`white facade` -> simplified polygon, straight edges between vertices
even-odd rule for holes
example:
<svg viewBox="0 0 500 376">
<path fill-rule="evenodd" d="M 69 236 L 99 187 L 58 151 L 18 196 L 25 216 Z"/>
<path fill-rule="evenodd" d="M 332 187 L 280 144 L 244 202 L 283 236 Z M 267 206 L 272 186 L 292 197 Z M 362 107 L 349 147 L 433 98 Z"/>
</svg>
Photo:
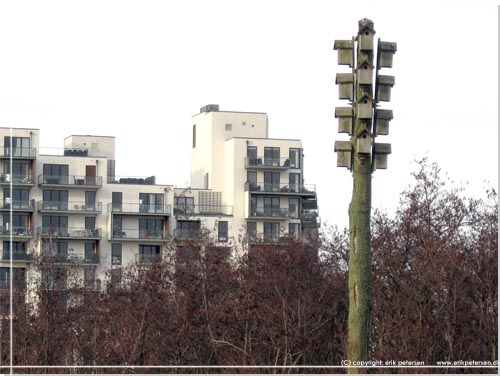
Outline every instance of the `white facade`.
<svg viewBox="0 0 500 376">
<path fill-rule="evenodd" d="M 0 289 L 5 289 L 9 282 L 10 238 L 12 232 L 12 253 L 15 277 L 21 281 L 28 275 L 34 258 L 48 257 L 62 268 L 73 266 L 83 281 L 105 280 L 106 275 L 131 263 L 149 264 L 175 247 L 180 253 L 187 241 L 211 238 L 213 246 L 226 249 L 242 240 L 246 241 L 246 230 L 250 232 L 250 243 L 262 233 L 268 242 L 290 232 L 297 237 L 317 235 L 317 201 L 314 187 L 305 185 L 301 141 L 291 139 L 268 139 L 268 115 L 261 113 L 219 111 L 217 105 L 208 105 L 192 118 L 193 134 L 191 188 L 180 188 L 156 183 L 154 176 L 139 178 L 115 176 L 115 137 L 74 135 L 64 139 L 64 149 L 47 151 L 39 148 L 39 130 L 0 128 L 0 243 L 2 251 L 0 261 Z"/>
</svg>

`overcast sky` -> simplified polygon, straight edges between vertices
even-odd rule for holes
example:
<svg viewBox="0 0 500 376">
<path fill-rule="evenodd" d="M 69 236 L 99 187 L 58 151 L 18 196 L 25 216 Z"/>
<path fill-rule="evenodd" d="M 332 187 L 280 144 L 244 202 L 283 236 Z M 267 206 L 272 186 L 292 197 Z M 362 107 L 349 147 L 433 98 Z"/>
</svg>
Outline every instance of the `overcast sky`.
<svg viewBox="0 0 500 376">
<path fill-rule="evenodd" d="M 316 184 L 322 221 L 343 226 L 348 224 L 347 208 L 351 198 L 352 180 L 348 170 L 337 168 L 333 141 L 347 137 L 338 134 L 334 109 L 347 103 L 338 100 L 335 73 L 349 71 L 346 66 L 337 66 L 337 53 L 333 49 L 334 39 L 349 39 L 357 33 L 357 21 L 366 17 L 374 21 L 377 38 L 398 43 L 393 69 L 385 69 L 383 73 L 397 76 L 391 102 L 382 106 L 395 111 L 389 136 L 380 136 L 376 141 L 393 143 L 388 169 L 374 172 L 372 207 L 392 212 L 398 204 L 399 194 L 409 183 L 414 159 L 426 156 L 435 161 L 456 181 L 469 182 L 467 189 L 471 195 L 481 196 L 484 186 L 498 187 L 498 1 L 342 1 L 123 1 L 0 1 L 0 126 L 36 128 L 41 129 L 41 147 L 62 147 L 64 137 L 74 134 L 116 135 L 117 175 L 156 176 L 159 183 L 189 185 L 191 117 L 208 103 L 219 104 L 221 110 L 268 112 L 270 137 L 302 139 L 306 160 L 305 183 Z"/>
</svg>

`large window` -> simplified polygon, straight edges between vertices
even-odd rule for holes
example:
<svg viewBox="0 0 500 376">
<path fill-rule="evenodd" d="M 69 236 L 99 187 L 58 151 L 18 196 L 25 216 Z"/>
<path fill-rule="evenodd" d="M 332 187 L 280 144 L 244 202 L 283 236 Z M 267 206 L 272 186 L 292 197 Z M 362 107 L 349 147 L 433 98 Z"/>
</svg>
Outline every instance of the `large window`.
<svg viewBox="0 0 500 376">
<path fill-rule="evenodd" d="M 267 192 L 278 192 L 280 189 L 280 173 L 278 172 L 264 172 L 264 191 Z"/>
<path fill-rule="evenodd" d="M 25 251 L 26 247 L 26 243 L 22 242 L 12 242 L 12 259 L 15 260 L 22 260 L 26 257 Z M 2 259 L 5 260 L 10 260 L 10 241 L 3 241 L 3 252 Z"/>
<path fill-rule="evenodd" d="M 289 176 L 289 186 L 290 192 L 300 192 L 301 190 L 300 178 L 300 174 L 294 173 L 290 173 Z"/>
<path fill-rule="evenodd" d="M 120 212 L 122 211 L 123 193 L 121 192 L 112 192 L 112 211 L 115 212 Z"/>
<path fill-rule="evenodd" d="M 280 148 L 278 147 L 265 147 L 264 150 L 264 165 L 269 166 L 273 166 L 275 167 L 280 166 Z"/>
<path fill-rule="evenodd" d="M 159 239 L 163 238 L 164 223 L 163 219 L 159 219 L 141 218 L 139 221 L 139 234 L 140 238 L 155 238 Z"/>
<path fill-rule="evenodd" d="M 247 222 L 247 233 L 248 241 L 252 242 L 256 241 L 257 237 L 257 223 L 255 222 Z"/>
<path fill-rule="evenodd" d="M 4 197 L 4 203 L 3 201 L 4 208 L 9 208 L 12 206 L 13 210 L 20 209 L 29 209 L 31 205 L 29 198 L 29 189 L 12 189 L 12 200 L 10 194 L 10 188 L 5 188 L 3 193 Z"/>
<path fill-rule="evenodd" d="M 90 242 L 84 244 L 85 259 L 91 261 L 92 261 L 95 259 L 96 251 L 96 244 L 94 243 L 90 243 Z"/>
<path fill-rule="evenodd" d="M 280 212 L 280 198 L 276 197 L 265 197 L 264 200 L 264 216 L 269 217 L 274 217 L 279 216 Z"/>
<path fill-rule="evenodd" d="M 86 211 L 95 211 L 96 209 L 96 192 L 94 191 L 86 191 L 85 194 L 85 207 Z"/>
<path fill-rule="evenodd" d="M 195 205 L 194 202 L 194 197 L 187 197 L 181 196 L 179 197 L 174 197 L 174 210 L 175 214 L 193 214 Z"/>
<path fill-rule="evenodd" d="M 279 225 L 278 223 L 268 222 L 264 222 L 264 240 L 269 241 L 277 241 L 279 237 Z"/>
<path fill-rule="evenodd" d="M 176 228 L 176 236 L 180 238 L 193 238 L 199 236 L 200 228 L 200 222 L 198 221 L 184 221 L 180 220 L 182 221 L 177 221 Z"/>
<path fill-rule="evenodd" d="M 258 189 L 257 178 L 257 172 L 255 171 L 247 171 L 247 179 L 249 187 L 248 188 L 249 191 L 256 191 L 260 189 Z"/>
<path fill-rule="evenodd" d="M 160 255 L 160 246 L 156 245 L 139 245 L 139 262 L 142 263 L 151 263 L 157 261 L 159 261 Z"/>
<path fill-rule="evenodd" d="M 289 235 L 294 238 L 298 239 L 300 236 L 300 224 L 296 223 L 290 223 L 289 226 Z"/>
<path fill-rule="evenodd" d="M 117 243 L 113 243 L 112 246 L 112 265 L 122 265 L 122 244 Z"/>
<path fill-rule="evenodd" d="M 50 235 L 52 233 L 62 235 L 66 235 L 68 228 L 68 216 L 42 216 L 42 226 L 45 232 L 46 232 Z"/>
<path fill-rule="evenodd" d="M 69 180 L 69 166 L 61 164 L 44 164 L 43 169 L 44 183 L 49 184 L 68 184 Z"/>
<path fill-rule="evenodd" d="M 228 221 L 219 221 L 218 224 L 218 242 L 227 242 L 228 240 Z"/>
<path fill-rule="evenodd" d="M 68 190 L 43 190 L 43 209 L 48 210 L 68 210 Z"/>
<path fill-rule="evenodd" d="M 139 193 L 140 212 L 145 213 L 164 213 L 164 208 L 163 201 L 164 203 L 164 198 L 163 194 L 145 193 Z"/>
<path fill-rule="evenodd" d="M 4 156 L 11 156 L 10 149 L 12 146 L 12 156 L 17 157 L 33 157 L 30 146 L 30 138 L 26 137 L 12 137 L 12 145 L 11 142 L 11 136 L 4 136 Z"/>
<path fill-rule="evenodd" d="M 298 219 L 300 215 L 300 202 L 298 198 L 290 198 L 289 201 L 289 214 L 290 218 L 294 219 Z"/>
<path fill-rule="evenodd" d="M 10 216 L 11 215 L 7 214 L 3 216 L 3 225 L 2 232 L 9 235 L 11 228 L 14 235 L 29 235 L 29 215 L 12 215 L 12 224 L 10 221 Z"/>
<path fill-rule="evenodd" d="M 247 146 L 247 165 L 250 167 L 259 165 L 257 155 L 257 147 L 253 146 Z"/>
<path fill-rule="evenodd" d="M 300 149 L 296 148 L 290 148 L 289 151 L 290 167 L 293 168 L 300 168 Z"/>
<path fill-rule="evenodd" d="M 10 168 L 10 163 L 4 163 L 4 170 L 5 176 L 2 177 L 4 182 L 9 182 L 11 181 L 15 183 L 32 183 L 31 168 L 31 164 L 24 162 L 12 162 L 12 172 Z"/>
</svg>

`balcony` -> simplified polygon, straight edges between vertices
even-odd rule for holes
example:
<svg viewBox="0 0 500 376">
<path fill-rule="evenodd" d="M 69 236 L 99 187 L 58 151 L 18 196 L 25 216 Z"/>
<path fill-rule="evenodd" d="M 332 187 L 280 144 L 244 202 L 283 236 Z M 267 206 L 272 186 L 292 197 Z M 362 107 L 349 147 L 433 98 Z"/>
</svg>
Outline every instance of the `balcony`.
<svg viewBox="0 0 500 376">
<path fill-rule="evenodd" d="M 86 204 L 85 202 L 76 202 L 72 201 L 66 202 L 44 201 L 38 201 L 38 212 L 43 213 L 64 213 L 87 214 L 98 214 L 102 212 L 102 203 L 100 202 Z"/>
<path fill-rule="evenodd" d="M 31 229 L 27 227 L 19 226 L 21 227 L 12 227 L 12 236 L 14 240 L 28 240 L 32 238 L 33 234 Z M 0 226 L 0 238 L 9 238 L 11 233 L 8 225 L 4 225 L 6 226 Z"/>
<path fill-rule="evenodd" d="M 311 211 L 304 211 L 301 215 L 301 222 L 304 228 L 317 228 L 321 227 L 321 220 L 317 212 Z"/>
<path fill-rule="evenodd" d="M 24 201 L 18 201 L 14 200 L 13 202 L 9 199 L 4 197 L 4 201 L 0 201 L 0 211 L 10 211 L 12 208 L 12 211 L 17 212 L 33 212 L 34 210 L 35 203 L 33 199 L 32 200 Z"/>
<path fill-rule="evenodd" d="M 74 175 L 60 176 L 38 175 L 38 185 L 44 187 L 59 187 L 63 186 L 69 188 L 74 188 L 97 189 L 102 186 L 102 176 L 78 176 Z"/>
<path fill-rule="evenodd" d="M 26 159 L 31 160 L 36 159 L 36 149 L 34 148 L 24 148 L 14 147 L 12 150 L 12 154 L 11 152 L 11 148 L 7 146 L 0 146 L 0 159 L 10 159 L 10 158 L 18 160 L 22 159 Z"/>
<path fill-rule="evenodd" d="M 108 212 L 115 214 L 126 215 L 132 215 L 163 216 L 167 216 L 171 215 L 171 205 L 142 204 L 136 203 L 124 203 L 120 204 L 116 203 L 109 203 L 108 206 Z"/>
<path fill-rule="evenodd" d="M 176 239 L 191 240 L 196 240 L 207 239 L 207 234 L 203 232 L 199 229 L 175 229 L 174 232 L 174 236 Z"/>
<path fill-rule="evenodd" d="M 2 173 L 1 175 L 0 173 L 0 185 L 3 186 L 9 186 L 12 182 L 12 185 L 19 186 L 34 186 L 34 180 L 31 174 L 26 175 L 22 175 L 14 174 L 15 175 Z"/>
<path fill-rule="evenodd" d="M 111 235 L 111 240 L 118 241 L 130 241 L 153 242 L 163 242 L 166 240 L 165 231 L 163 230 L 153 230 L 125 229 L 115 229 Z"/>
<path fill-rule="evenodd" d="M 10 262 L 11 253 L 12 253 L 12 259 L 14 263 L 25 262 L 32 262 L 33 260 L 33 254 L 27 252 L 23 250 L 15 250 L 11 252 L 9 250 L 3 250 L 2 255 L 2 259 L 0 260 Z"/>
<path fill-rule="evenodd" d="M 51 263 L 59 265 L 98 265 L 100 261 L 100 254 L 91 254 L 86 255 L 72 254 L 66 254 L 44 255 L 43 258 L 43 263 Z"/>
<path fill-rule="evenodd" d="M 174 215 L 187 216 L 185 217 L 194 216 L 233 216 L 233 206 L 215 205 L 204 205 L 184 204 L 174 205 Z"/>
<path fill-rule="evenodd" d="M 289 158 L 282 158 L 260 157 L 245 157 L 245 168 L 255 170 L 255 169 L 270 170 L 284 170 L 292 168 L 298 168 L 292 164 Z"/>
<path fill-rule="evenodd" d="M 254 219 L 281 219 L 283 220 L 289 218 L 289 213 L 288 209 L 280 208 L 266 208 L 258 207 L 256 208 L 251 208 L 249 218 Z"/>
<path fill-rule="evenodd" d="M 249 191 L 253 194 L 266 194 L 294 196 L 312 197 L 316 197 L 316 186 L 313 184 L 308 184 L 304 185 L 302 184 L 276 183 L 260 182 L 256 183 L 246 182 L 245 185 L 245 191 Z"/>
<path fill-rule="evenodd" d="M 93 229 L 77 228 L 67 228 L 45 227 L 38 227 L 37 232 L 38 236 L 44 238 L 52 238 L 55 240 L 63 239 L 74 240 L 98 240 L 102 237 L 100 228 Z"/>
</svg>

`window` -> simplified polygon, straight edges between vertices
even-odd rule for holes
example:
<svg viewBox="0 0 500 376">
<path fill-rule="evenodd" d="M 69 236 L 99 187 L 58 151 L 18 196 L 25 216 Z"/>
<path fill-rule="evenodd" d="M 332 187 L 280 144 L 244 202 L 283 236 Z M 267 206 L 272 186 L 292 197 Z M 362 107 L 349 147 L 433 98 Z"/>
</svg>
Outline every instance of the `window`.
<svg viewBox="0 0 500 376">
<path fill-rule="evenodd" d="M 12 148 L 12 156 L 17 157 L 33 157 L 30 147 L 30 137 L 15 137 L 5 136 L 4 139 L 4 156 L 10 156 L 10 148 Z"/>
<path fill-rule="evenodd" d="M 257 157 L 257 147 L 253 146 L 247 146 L 247 157 Z"/>
<path fill-rule="evenodd" d="M 280 189 L 280 173 L 278 172 L 264 172 L 264 191 L 267 192 L 278 192 Z"/>
<path fill-rule="evenodd" d="M 140 207 L 139 209 L 141 213 L 162 213 L 164 210 L 163 206 L 164 198 L 163 194 L 145 193 L 139 193 L 139 201 Z"/>
<path fill-rule="evenodd" d="M 113 226 L 113 236 L 116 237 L 125 237 L 125 233 L 123 231 L 122 226 L 123 218 L 118 216 L 113 216 L 112 220 Z"/>
<path fill-rule="evenodd" d="M 12 181 L 14 183 L 31 183 L 32 181 L 31 171 L 31 167 L 30 163 L 22 162 L 14 162 L 13 160 L 12 165 L 12 172 L 10 168 L 10 163 L 4 164 L 4 170 L 5 176 L 3 177 L 3 181 L 8 182 Z"/>
<path fill-rule="evenodd" d="M 139 245 L 139 262 L 142 263 L 151 263 L 157 261 L 159 261 L 160 253 L 160 246 L 154 245 Z"/>
<path fill-rule="evenodd" d="M 250 210 L 251 216 L 255 217 L 258 215 L 257 210 L 257 197 L 253 196 L 251 196 L 250 201 Z"/>
<path fill-rule="evenodd" d="M 268 222 L 264 222 L 264 240 L 269 241 L 278 241 L 279 233 L 279 225 L 278 223 Z"/>
<path fill-rule="evenodd" d="M 84 246 L 85 256 L 85 260 L 90 261 L 95 261 L 96 249 L 96 244 L 94 243 L 85 243 Z"/>
<path fill-rule="evenodd" d="M 247 146 L 247 166 L 249 167 L 256 166 L 263 163 L 261 159 L 259 164 L 259 160 L 257 157 L 257 147 L 253 146 Z"/>
<path fill-rule="evenodd" d="M 290 167 L 293 168 L 300 168 L 300 149 L 296 148 L 291 148 L 289 149 L 289 153 Z"/>
<path fill-rule="evenodd" d="M 275 167 L 280 166 L 280 148 L 276 147 L 265 147 L 264 150 L 264 164 L 267 166 L 273 166 Z"/>
<path fill-rule="evenodd" d="M 10 208 L 11 204 L 14 210 L 19 209 L 29 209 L 31 205 L 29 198 L 29 189 L 12 189 L 12 201 L 10 195 L 10 188 L 4 188 L 4 208 Z"/>
<path fill-rule="evenodd" d="M 298 239 L 300 235 L 300 224 L 296 223 L 290 223 L 289 226 L 289 235 L 294 238 Z"/>
<path fill-rule="evenodd" d="M 258 190 L 257 177 L 257 172 L 253 171 L 247 171 L 247 179 L 249 187 L 249 191 L 256 191 Z"/>
<path fill-rule="evenodd" d="M 253 242 L 255 242 L 257 238 L 257 223 L 255 222 L 247 222 L 247 233 L 248 241 Z"/>
<path fill-rule="evenodd" d="M 69 184 L 69 166 L 60 164 L 43 164 L 43 182 L 47 184 Z"/>
<path fill-rule="evenodd" d="M 26 254 L 25 253 L 26 243 L 22 242 L 12 242 L 12 259 L 15 260 L 22 260 L 24 259 Z M 10 241 L 3 241 L 3 252 L 2 259 L 5 260 L 9 260 L 10 258 Z"/>
<path fill-rule="evenodd" d="M 112 246 L 111 252 L 112 254 L 112 265 L 122 265 L 122 244 L 117 243 L 113 243 Z"/>
<path fill-rule="evenodd" d="M 290 173 L 289 176 L 289 186 L 290 192 L 299 192 L 301 191 L 300 180 L 300 174 L 294 173 Z"/>
<path fill-rule="evenodd" d="M 195 148 L 196 148 L 196 125 L 193 125 L 192 140 L 192 147 Z"/>
<path fill-rule="evenodd" d="M 289 214 L 290 218 L 294 219 L 298 219 L 299 217 L 300 209 L 299 211 L 300 206 L 300 202 L 298 198 L 290 198 L 289 201 Z"/>
<path fill-rule="evenodd" d="M 91 268 L 89 269 L 84 269 L 84 284 L 85 288 L 95 288 L 95 269 Z"/>
<path fill-rule="evenodd" d="M 112 192 L 112 211 L 115 212 L 120 212 L 122 211 L 122 207 L 123 193 L 121 192 Z"/>
<path fill-rule="evenodd" d="M 42 216 L 42 224 L 43 230 L 48 232 L 49 234 L 52 232 L 57 234 L 61 236 L 67 235 L 68 225 L 68 216 Z"/>
<path fill-rule="evenodd" d="M 148 238 L 161 239 L 163 238 L 164 220 L 160 219 L 140 218 L 139 221 L 139 234 L 140 238 L 144 238 L 144 239 Z"/>
<path fill-rule="evenodd" d="M 48 210 L 68 210 L 68 190 L 43 190 L 43 209 Z"/>
<path fill-rule="evenodd" d="M 228 131 L 232 131 L 232 124 L 225 124 L 225 130 Z"/>
<path fill-rule="evenodd" d="M 3 217 L 3 228 L 2 232 L 5 234 L 9 234 L 12 226 L 13 235 L 29 235 L 29 215 L 12 215 L 12 223 L 10 223 L 10 215 L 6 213 Z"/>
<path fill-rule="evenodd" d="M 175 214 L 193 214 L 194 212 L 194 197 L 186 197 L 180 196 L 182 197 L 174 197 L 174 210 Z"/>
<path fill-rule="evenodd" d="M 85 194 L 85 210 L 88 211 L 95 211 L 96 209 L 96 192 L 94 191 L 86 191 Z"/>
<path fill-rule="evenodd" d="M 274 197 L 265 197 L 264 200 L 264 216 L 269 217 L 275 217 L 280 215 L 280 198 Z"/>
<path fill-rule="evenodd" d="M 219 221 L 218 224 L 218 241 L 221 242 L 227 242 L 228 240 L 228 221 Z"/>
<path fill-rule="evenodd" d="M 176 228 L 176 236 L 180 238 L 195 238 L 193 237 L 199 236 L 200 228 L 200 222 L 198 221 L 177 221 Z"/>
<path fill-rule="evenodd" d="M 13 268 L 13 287 L 23 289 L 27 286 L 26 285 L 25 280 L 26 272 L 24 268 Z M 6 289 L 10 288 L 10 267 L 0 267 L 0 289 Z"/>
</svg>

